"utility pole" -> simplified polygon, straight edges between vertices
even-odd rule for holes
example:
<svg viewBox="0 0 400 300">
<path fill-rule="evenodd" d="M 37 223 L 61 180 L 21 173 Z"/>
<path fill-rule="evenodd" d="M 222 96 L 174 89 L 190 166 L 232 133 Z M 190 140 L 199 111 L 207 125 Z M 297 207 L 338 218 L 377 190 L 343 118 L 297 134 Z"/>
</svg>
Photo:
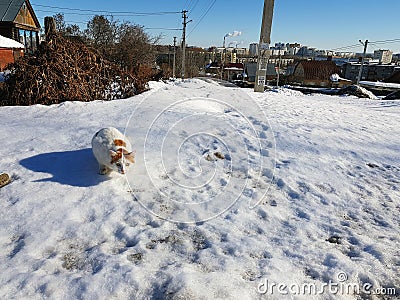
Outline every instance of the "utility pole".
<svg viewBox="0 0 400 300">
<path fill-rule="evenodd" d="M 359 85 L 359 83 L 361 79 L 362 75 L 362 71 L 364 63 L 364 60 L 366 53 L 368 42 L 368 40 L 367 40 L 364 42 L 363 43 L 360 39 L 359 42 L 363 45 L 364 45 L 363 55 L 362 57 L 361 64 L 357 80 L 356 84 Z"/>
<path fill-rule="evenodd" d="M 281 63 L 281 51 L 279 48 L 278 52 L 279 50 L 279 58 L 278 63 L 277 74 L 277 78 L 276 87 L 278 90 L 279 86 L 280 73 Z"/>
<path fill-rule="evenodd" d="M 170 54 L 171 50 L 171 45 L 168 45 L 168 67 L 171 67 L 171 58 L 170 56 L 171 52 Z"/>
<path fill-rule="evenodd" d="M 225 35 L 224 38 L 223 43 L 223 47 L 221 57 L 221 70 L 220 77 L 221 81 L 223 79 L 224 67 L 225 62 L 226 58 L 226 39 L 227 35 Z"/>
<path fill-rule="evenodd" d="M 175 70 L 176 66 L 175 68 L 176 60 L 176 38 L 178 37 L 174 37 L 173 52 L 173 77 L 175 80 Z"/>
<path fill-rule="evenodd" d="M 187 21 L 187 10 L 183 10 L 182 12 L 183 24 L 182 43 L 182 79 L 186 78 L 185 77 L 185 64 L 186 46 L 186 27 L 188 23 L 192 21 L 192 20 Z"/>
<path fill-rule="evenodd" d="M 264 92 L 264 88 L 266 80 L 267 67 L 268 63 L 268 54 L 266 59 L 265 68 L 264 67 L 262 49 L 267 50 L 263 48 L 265 48 L 267 44 L 270 44 L 270 38 L 272 23 L 274 3 L 274 0 L 264 0 L 264 7 L 263 12 L 261 29 L 260 36 L 258 51 L 258 57 L 256 75 L 254 89 L 255 92 Z"/>
</svg>

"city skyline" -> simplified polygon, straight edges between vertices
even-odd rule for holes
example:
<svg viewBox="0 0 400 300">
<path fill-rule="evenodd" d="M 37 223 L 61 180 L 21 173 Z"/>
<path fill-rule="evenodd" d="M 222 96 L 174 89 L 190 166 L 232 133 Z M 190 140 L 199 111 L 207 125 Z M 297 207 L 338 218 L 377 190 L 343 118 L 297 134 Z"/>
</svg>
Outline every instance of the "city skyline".
<svg viewBox="0 0 400 300">
<path fill-rule="evenodd" d="M 156 0 L 151 2 L 141 1 L 137 3 L 116 0 L 112 2 L 95 2 L 91 0 L 80 2 L 76 0 L 62 0 L 54 1 L 50 4 L 40 0 L 31 1 L 41 25 L 45 16 L 63 13 L 67 24 L 76 24 L 84 28 L 87 21 L 96 14 L 113 15 L 114 19 L 122 22 L 127 21 L 144 26 L 146 31 L 152 36 L 162 35 L 161 44 L 172 44 L 174 35 L 180 42 L 182 34 L 182 25 L 181 10 L 188 10 L 188 18 L 189 22 L 187 26 L 187 45 L 192 46 L 208 47 L 213 46 L 221 47 L 226 36 L 226 46 L 248 47 L 252 43 L 258 42 L 264 1 L 249 1 L 245 3 L 237 0 L 227 1 L 211 0 L 207 1 L 197 0 L 167 1 Z M 271 38 L 271 44 L 278 42 L 298 43 L 319 49 L 356 52 L 362 52 L 363 45 L 358 41 L 370 40 L 367 53 L 380 49 L 388 49 L 396 53 L 400 53 L 400 35 L 395 29 L 399 24 L 397 16 L 400 7 L 400 3 L 386 0 L 380 1 L 379 6 L 373 1 L 369 0 L 363 1 L 359 0 L 349 1 L 339 0 L 329 3 L 322 1 L 314 1 L 310 4 L 299 3 L 300 1 L 288 0 L 282 1 L 276 0 L 275 4 Z M 241 35 L 228 36 L 236 31 Z"/>
</svg>

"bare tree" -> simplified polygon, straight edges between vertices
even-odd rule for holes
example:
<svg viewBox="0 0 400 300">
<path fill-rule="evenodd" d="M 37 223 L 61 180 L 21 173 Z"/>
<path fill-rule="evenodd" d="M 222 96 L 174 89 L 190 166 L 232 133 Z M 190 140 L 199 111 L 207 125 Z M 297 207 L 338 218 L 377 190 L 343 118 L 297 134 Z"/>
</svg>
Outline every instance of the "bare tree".
<svg viewBox="0 0 400 300">
<path fill-rule="evenodd" d="M 128 70 L 132 71 L 138 68 L 139 65 L 153 66 L 155 59 L 155 46 L 161 37 L 151 37 L 144 31 L 144 27 L 139 25 L 128 22 L 120 23 L 112 18 L 107 18 L 104 16 L 96 15 L 88 23 L 85 31 L 85 35 L 89 43 L 101 52 L 108 59 Z"/>
<path fill-rule="evenodd" d="M 96 15 L 87 23 L 87 28 L 84 32 L 87 39 L 89 43 L 97 49 L 104 55 L 108 57 L 112 52 L 116 42 L 117 32 L 118 29 L 117 22 L 113 20 L 113 18 L 108 19 L 104 16 L 100 15 Z"/>
<path fill-rule="evenodd" d="M 64 16 L 62 13 L 58 13 L 54 15 L 53 14 L 54 21 L 55 19 L 56 27 L 57 31 L 61 33 L 63 33 L 65 30 L 66 29 L 66 25 L 65 21 Z"/>
<path fill-rule="evenodd" d="M 67 25 L 65 21 L 64 16 L 62 13 L 57 13 L 59 14 L 53 15 L 56 25 L 56 30 L 63 36 L 69 38 L 73 37 L 74 38 L 82 40 L 83 38 L 83 34 L 79 26 L 75 24 L 69 24 Z"/>
<path fill-rule="evenodd" d="M 106 59 L 115 63 L 124 69 L 134 73 L 136 72 L 143 73 L 155 73 L 151 70 L 155 65 L 156 49 L 156 45 L 162 37 L 160 36 L 152 37 L 146 33 L 143 26 L 126 22 L 121 23 L 111 17 L 107 17 L 102 15 L 95 15 L 87 24 L 87 28 L 83 31 L 76 25 L 67 25 L 62 14 L 58 14 L 54 16 L 57 30 L 65 37 L 77 39 L 76 38 L 95 49 Z"/>
<path fill-rule="evenodd" d="M 118 41 L 115 46 L 115 61 L 127 69 L 131 70 L 137 66 L 143 64 L 149 66 L 154 65 L 156 52 L 155 48 L 155 44 L 159 41 L 159 37 L 151 38 L 144 30 L 143 26 L 132 24 L 127 22 L 120 25 L 118 29 Z"/>
</svg>

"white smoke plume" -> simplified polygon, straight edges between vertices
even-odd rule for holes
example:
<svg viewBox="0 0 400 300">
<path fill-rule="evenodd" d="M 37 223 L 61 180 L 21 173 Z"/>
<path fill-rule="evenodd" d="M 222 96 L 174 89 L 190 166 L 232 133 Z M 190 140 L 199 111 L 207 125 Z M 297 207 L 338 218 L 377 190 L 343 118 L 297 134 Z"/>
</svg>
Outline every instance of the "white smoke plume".
<svg viewBox="0 0 400 300">
<path fill-rule="evenodd" d="M 239 36 L 243 33 L 240 31 L 233 31 L 232 33 L 228 33 L 223 37 L 232 37 Z"/>
</svg>

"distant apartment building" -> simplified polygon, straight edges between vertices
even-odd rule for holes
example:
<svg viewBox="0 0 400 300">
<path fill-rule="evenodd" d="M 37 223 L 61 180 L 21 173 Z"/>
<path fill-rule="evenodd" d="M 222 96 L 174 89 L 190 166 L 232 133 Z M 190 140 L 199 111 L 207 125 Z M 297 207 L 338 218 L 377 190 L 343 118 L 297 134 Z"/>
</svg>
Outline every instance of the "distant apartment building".
<svg viewBox="0 0 400 300">
<path fill-rule="evenodd" d="M 332 57 L 355 58 L 361 58 L 364 53 L 344 52 L 336 52 L 329 50 L 318 49 L 314 47 L 304 46 L 298 43 L 286 43 L 278 42 L 270 46 L 269 44 L 265 49 L 271 50 L 270 55 L 283 55 L 283 53 L 275 51 L 284 50 L 284 55 L 293 56 L 310 57 L 308 58 L 325 57 L 332 56 Z M 370 58 L 377 62 L 381 64 L 389 64 L 394 61 L 395 62 L 400 60 L 399 54 L 393 54 L 393 52 L 389 50 L 377 50 L 372 53 L 366 53 L 366 58 Z M 249 46 L 249 50 L 248 55 L 255 57 L 258 53 L 258 43 L 251 43 Z"/>
<path fill-rule="evenodd" d="M 353 52 L 335 52 L 334 54 L 337 56 L 344 58 L 353 58 L 357 55 Z"/>
<path fill-rule="evenodd" d="M 301 48 L 302 46 L 301 44 L 297 43 L 287 43 L 286 46 L 288 48 Z"/>
<path fill-rule="evenodd" d="M 237 54 L 235 50 L 237 48 L 229 47 L 225 49 L 225 57 L 224 62 L 227 63 L 236 63 L 237 58 Z"/>
<path fill-rule="evenodd" d="M 214 61 L 222 62 L 227 63 L 234 63 L 238 62 L 239 57 L 247 55 L 248 52 L 246 48 L 225 47 L 212 47 L 208 49 L 208 52 L 211 60 Z"/>
<path fill-rule="evenodd" d="M 295 43 L 287 43 L 286 46 L 287 51 L 286 54 L 292 56 L 297 55 L 298 52 L 302 46 L 301 44 Z"/>
<path fill-rule="evenodd" d="M 237 55 L 238 56 L 243 56 L 248 54 L 248 52 L 246 48 L 235 48 L 234 52 L 235 51 Z"/>
<path fill-rule="evenodd" d="M 307 46 L 302 46 L 298 51 L 296 54 L 297 56 L 308 57 L 315 57 L 315 51 L 318 49 L 314 48 L 311 48 Z"/>
<path fill-rule="evenodd" d="M 324 50 L 315 50 L 315 53 L 314 51 L 315 56 L 328 56 L 329 52 L 330 51 Z"/>
<path fill-rule="evenodd" d="M 379 63 L 382 64 L 389 64 L 392 62 L 393 52 L 389 50 L 383 50 L 379 49 L 381 50 L 375 50 L 373 56 L 374 59 L 379 60 Z"/>
<path fill-rule="evenodd" d="M 286 50 L 287 48 L 286 49 L 286 44 L 279 42 L 277 43 L 275 43 L 274 47 L 271 47 L 271 49 L 278 50 Z"/>
<path fill-rule="evenodd" d="M 287 51 L 282 49 L 283 50 L 277 49 L 273 49 L 269 51 L 272 51 L 270 52 L 272 56 L 283 56 L 285 55 Z"/>
<path fill-rule="evenodd" d="M 258 43 L 251 43 L 249 46 L 249 55 L 254 56 L 258 55 Z"/>
<path fill-rule="evenodd" d="M 301 44 L 297 43 L 285 43 L 279 42 L 274 44 L 274 46 L 269 46 L 269 44 L 266 48 L 268 52 L 265 52 L 265 54 L 274 55 L 272 56 L 286 55 L 293 56 L 297 54 L 301 47 Z M 252 43 L 249 45 L 249 49 L 248 54 L 251 56 L 257 56 L 258 54 L 258 47 L 259 47 L 258 43 Z"/>
</svg>

